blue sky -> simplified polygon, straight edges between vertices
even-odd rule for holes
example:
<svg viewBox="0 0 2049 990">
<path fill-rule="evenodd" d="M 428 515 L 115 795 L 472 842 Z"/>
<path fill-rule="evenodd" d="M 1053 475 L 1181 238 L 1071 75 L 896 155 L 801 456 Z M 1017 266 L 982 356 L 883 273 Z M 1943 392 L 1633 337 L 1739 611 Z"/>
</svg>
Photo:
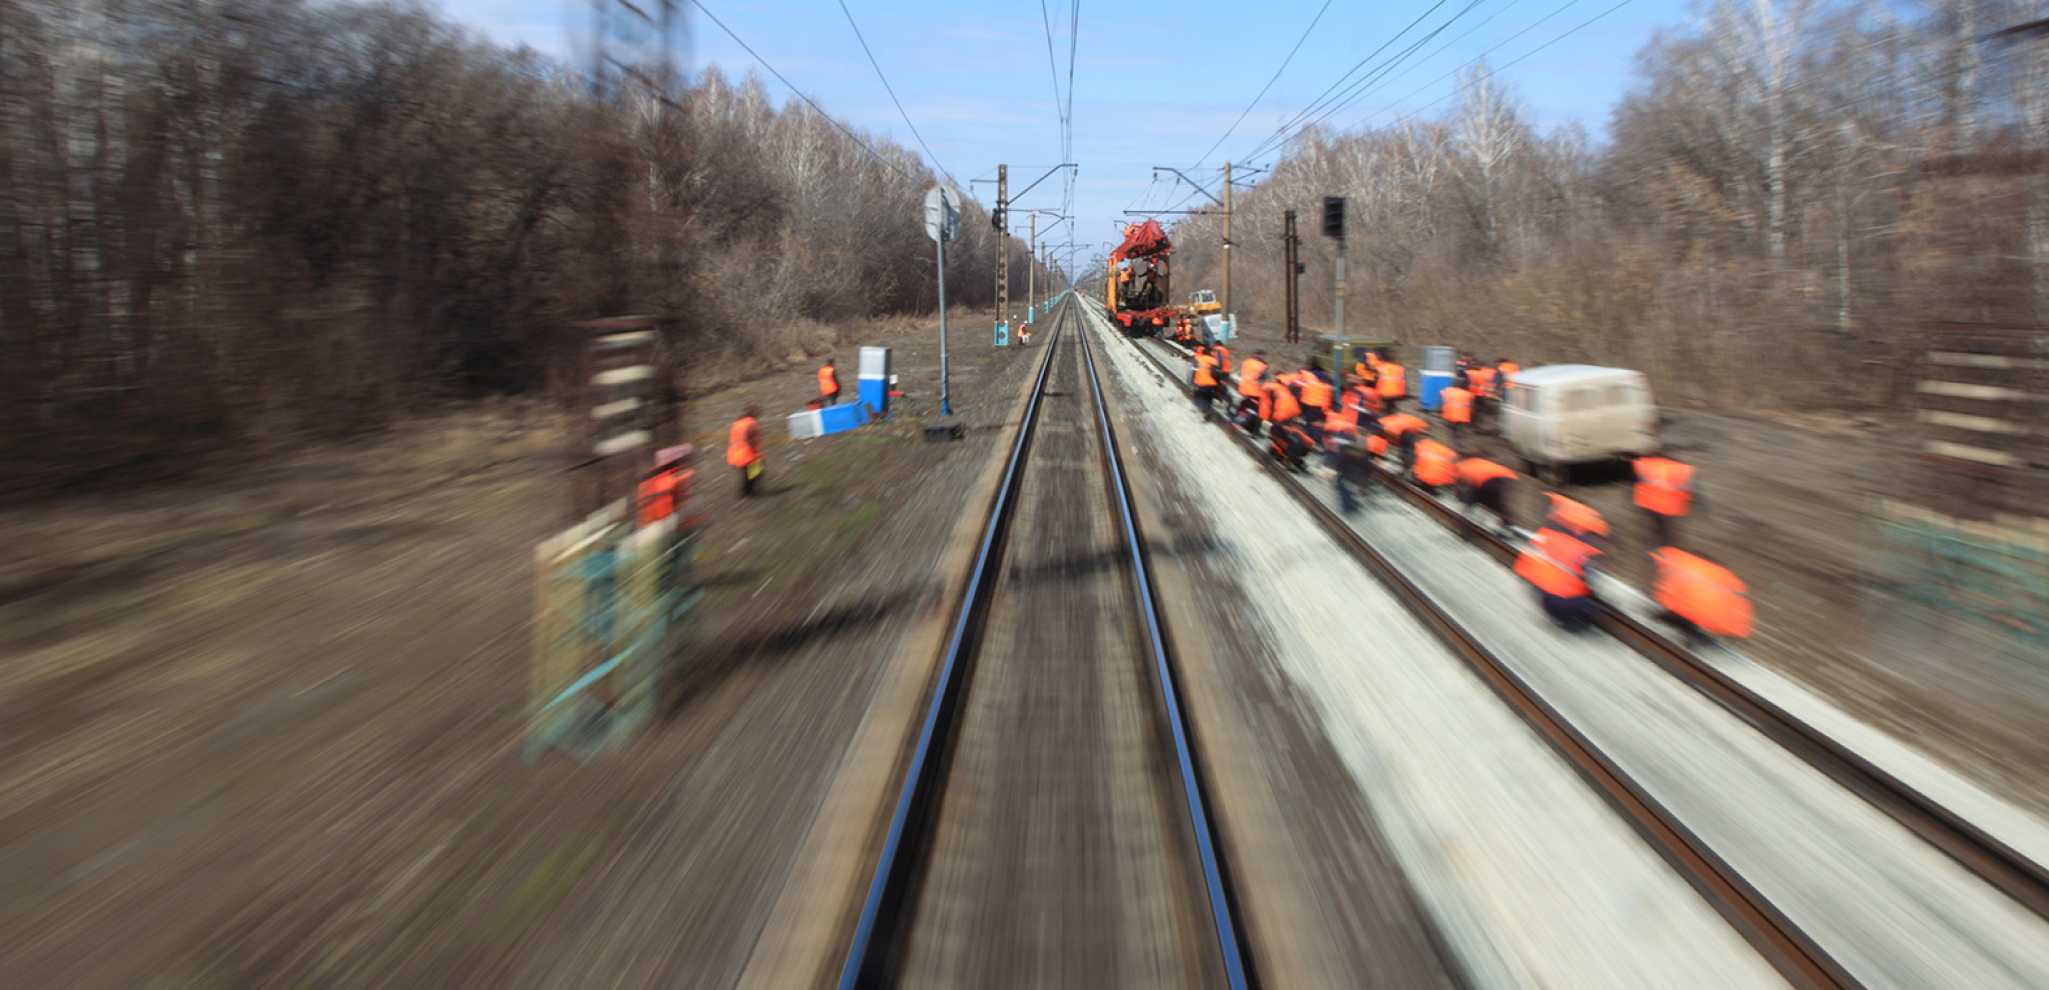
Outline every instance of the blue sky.
<svg viewBox="0 0 2049 990">
<path fill-rule="evenodd" d="M 1223 133 L 1272 75 L 1322 5 L 1322 0 L 1272 0 L 1262 3 L 1186 0 L 1174 4 L 1081 4 L 1074 48 L 1073 156 L 1081 165 L 1073 192 L 1073 238 L 1089 253 L 1114 236 L 1121 211 L 1134 205 L 1158 209 L 1186 196 L 1152 180 L 1151 165 L 1191 166 Z M 969 194 L 989 202 L 994 186 L 969 183 L 1008 161 L 1014 190 L 1060 160 L 1059 125 L 1041 5 L 1021 0 L 976 3 L 846 0 L 895 91 L 941 164 Z M 1392 53 L 1473 2 L 1471 10 L 1329 122 L 1343 127 L 1394 122 L 1406 113 L 1441 114 L 1451 105 L 1448 72 L 1506 40 L 1487 60 L 1500 67 L 1616 6 L 1615 0 L 1450 0 L 1388 51 Z M 705 5 L 794 83 L 836 116 L 912 148 L 916 145 L 859 46 L 836 0 L 704 0 Z M 1658 27 L 1682 25 L 1690 16 L 1683 0 L 1633 0 L 1501 73 L 1541 130 L 1578 119 L 1599 139 L 1615 98 L 1631 83 L 1634 55 Z M 1226 154 L 1240 162 L 1277 126 L 1308 105 L 1349 68 L 1431 6 L 1433 0 L 1404 0 L 1385 4 L 1332 3 L 1285 72 L 1203 169 L 1212 176 Z M 563 55 L 581 46 L 589 16 L 588 0 L 439 0 L 448 16 L 491 38 Z M 690 29 L 685 63 L 694 70 L 716 65 L 737 76 L 756 66 L 753 59 L 695 9 L 686 6 Z M 1067 87 L 1069 6 L 1067 0 L 1047 0 L 1062 93 Z M 1061 208 L 1064 192 L 1058 179 L 1042 184 L 1019 207 Z M 789 92 L 769 77 L 778 100 Z"/>
</svg>

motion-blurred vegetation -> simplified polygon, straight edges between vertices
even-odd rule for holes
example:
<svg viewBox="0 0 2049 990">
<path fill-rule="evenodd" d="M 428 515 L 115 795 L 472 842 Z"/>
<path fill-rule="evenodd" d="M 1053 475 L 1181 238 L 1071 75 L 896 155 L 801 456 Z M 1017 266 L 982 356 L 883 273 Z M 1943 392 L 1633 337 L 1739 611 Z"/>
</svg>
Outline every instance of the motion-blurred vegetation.
<svg viewBox="0 0 2049 990">
<path fill-rule="evenodd" d="M 0 492 L 91 480 L 119 483 L 124 473 L 251 441 L 353 435 L 448 397 L 538 389 L 570 321 L 623 312 L 653 313 L 691 359 L 744 365 L 816 350 L 840 320 L 933 309 L 931 246 L 922 233 L 918 204 L 934 178 L 911 151 L 848 131 L 797 100 L 780 109 L 757 79 L 734 82 L 712 68 L 666 86 L 666 102 L 643 84 L 600 97 L 575 70 L 528 50 L 512 51 L 473 39 L 415 5 L 252 0 L 191 4 L 139 0 L 18 0 L 0 5 L 0 453 L 11 467 Z M 986 306 L 992 297 L 993 231 L 973 204 L 949 253 L 950 303 Z"/>
</svg>

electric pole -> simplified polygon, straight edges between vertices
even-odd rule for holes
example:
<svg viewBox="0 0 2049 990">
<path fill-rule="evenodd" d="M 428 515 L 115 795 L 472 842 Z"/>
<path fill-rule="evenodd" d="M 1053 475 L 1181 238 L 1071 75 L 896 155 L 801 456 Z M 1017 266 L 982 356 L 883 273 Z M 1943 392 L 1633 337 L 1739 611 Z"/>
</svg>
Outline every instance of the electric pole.
<svg viewBox="0 0 2049 990">
<path fill-rule="evenodd" d="M 1333 335 L 1341 337 L 1345 334 L 1344 308 L 1346 289 L 1345 271 L 1346 251 L 1344 228 L 1345 198 L 1325 196 L 1323 208 L 1323 233 L 1336 241 L 1336 252 L 1334 270 Z"/>
<path fill-rule="evenodd" d="M 1035 288 L 1037 265 L 1036 224 L 1038 212 L 1034 211 L 1029 214 L 1028 270 L 1027 319 L 1028 323 L 1035 315 Z"/>
<path fill-rule="evenodd" d="M 1299 268 L 1299 239 L 1296 232 L 1296 211 L 1287 209 L 1284 213 L 1284 249 L 1285 329 L 1287 342 L 1299 343 L 1300 317 L 1300 302 L 1298 278 Z"/>
<path fill-rule="evenodd" d="M 998 168 L 996 208 L 992 219 L 997 232 L 997 258 L 995 292 L 996 296 L 996 321 L 1002 324 L 1007 318 L 1008 296 L 1007 171 L 1007 165 L 999 164 Z"/>
<path fill-rule="evenodd" d="M 1232 200 L 1231 163 L 1226 161 L 1223 166 L 1222 207 L 1222 290 L 1220 298 L 1221 316 L 1228 327 L 1232 312 L 1230 303 L 1231 281 L 1231 236 Z"/>
</svg>

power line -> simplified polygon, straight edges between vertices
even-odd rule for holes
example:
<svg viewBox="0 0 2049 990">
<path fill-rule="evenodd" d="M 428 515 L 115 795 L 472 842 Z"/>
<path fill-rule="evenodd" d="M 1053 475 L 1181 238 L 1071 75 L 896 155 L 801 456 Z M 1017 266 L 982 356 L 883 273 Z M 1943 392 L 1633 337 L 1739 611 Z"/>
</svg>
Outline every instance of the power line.
<svg viewBox="0 0 2049 990">
<path fill-rule="evenodd" d="M 1275 132 L 1244 158 L 1255 158 L 1269 149 L 1280 147 L 1352 103 L 1369 87 L 1385 79 L 1414 53 L 1486 0 L 1470 0 L 1467 4 L 1444 22 L 1410 43 L 1363 76 L 1348 85 L 1311 118 L 1301 120 L 1293 126 L 1292 133 Z"/>
<path fill-rule="evenodd" d="M 933 164 L 950 183 L 958 183 L 924 140 L 891 86 L 844 0 L 839 0 L 839 5 L 887 93 L 912 134 Z"/>
<path fill-rule="evenodd" d="M 1286 69 L 1330 6 L 1333 0 L 1326 0 L 1280 65 L 1259 92 L 1224 133 L 1197 161 L 1194 168 L 1199 168 L 1236 129 L 1258 103 L 1263 98 Z"/>
<path fill-rule="evenodd" d="M 796 96 L 815 111 L 825 120 L 854 142 L 879 163 L 889 167 L 907 179 L 917 182 L 917 177 L 913 176 L 900 165 L 885 158 L 866 142 L 847 127 L 829 114 L 741 38 L 699 0 L 690 1 L 736 43 L 789 89 Z"/>
<path fill-rule="evenodd" d="M 1439 76 L 1380 110 L 1371 112 L 1353 122 L 1355 127 L 1361 125 L 1367 120 L 1374 116 L 1391 111 L 1395 107 L 1445 80 L 1453 77 L 1460 71 L 1480 62 L 1488 55 L 1512 42 L 1566 10 L 1578 4 L 1582 0 L 1566 0 L 1566 2 L 1555 8 L 1522 29 L 1483 51 L 1477 56 L 1456 66 L 1451 70 Z M 1609 12 L 1604 12 L 1593 19 L 1597 20 Z M 1400 118 L 1405 120 L 1414 115 L 1413 113 Z M 1426 107 L 1442 101 L 1441 99 L 1430 104 L 1426 104 Z M 1546 46 L 1558 40 L 1554 37 L 1553 42 L 1547 42 Z M 1527 54 L 1516 59 L 1527 58 Z M 1529 53 L 1539 51 L 1541 47 Z M 1561 34 L 1559 38 L 1566 36 Z M 1575 27 L 1573 31 L 1579 30 Z M 1567 34 L 1573 33 L 1569 30 Z"/>
<path fill-rule="evenodd" d="M 1050 15 L 1045 0 L 1040 0 L 1047 47 L 1056 114 L 1059 118 L 1064 133 L 1067 118 L 1060 89 L 1060 76 L 1054 52 Z"/>
<path fill-rule="evenodd" d="M 1367 90 L 1360 92 L 1355 99 L 1362 98 L 1382 90 L 1389 84 L 1407 74 L 1419 65 L 1426 64 L 1478 31 L 1518 4 L 1519 0 L 1508 0 L 1508 2 L 1459 35 L 1420 59 L 1410 62 L 1399 71 L 1387 76 Z M 1558 8 L 1533 23 L 1531 27 L 1541 24 L 1562 10 L 1576 4 L 1580 0 L 1572 0 L 1572 2 Z M 1526 28 L 1510 39 L 1530 30 Z M 1356 101 L 1348 100 L 1347 105 Z"/>
<path fill-rule="evenodd" d="M 1321 107 L 1330 94 L 1347 84 L 1352 75 L 1445 4 L 1449 0 L 1438 0 L 1397 33 L 1346 71 L 1306 108 L 1291 117 L 1275 130 L 1274 135 L 1278 135 L 1286 131 L 1297 121 L 1304 119 Z M 1261 141 L 1262 148 L 1268 141 Z"/>
<path fill-rule="evenodd" d="M 1622 8 L 1635 0 L 1619 0 L 1621 1 L 1496 69 L 1489 71 L 1476 82 L 1481 82 L 1494 77 Z M 1454 90 L 1399 117 L 1390 124 L 1399 124 L 1448 99 L 1460 91 Z M 1470 66 L 1484 58 L 1484 54 L 1480 57 L 1466 63 L 1461 68 Z M 1394 109 L 1392 105 L 1381 112 Z"/>
</svg>

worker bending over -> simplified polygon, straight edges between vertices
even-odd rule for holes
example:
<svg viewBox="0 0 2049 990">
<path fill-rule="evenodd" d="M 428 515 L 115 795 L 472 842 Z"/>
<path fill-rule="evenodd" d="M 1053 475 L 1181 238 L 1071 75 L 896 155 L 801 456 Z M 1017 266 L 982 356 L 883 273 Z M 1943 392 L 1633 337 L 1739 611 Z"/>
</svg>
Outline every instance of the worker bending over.
<svg viewBox="0 0 2049 990">
<path fill-rule="evenodd" d="M 1426 433 L 1427 425 L 1423 420 L 1411 414 L 1396 413 L 1381 416 L 1379 420 L 1380 432 L 1385 436 L 1390 447 L 1399 455 L 1400 463 L 1405 470 L 1412 468 L 1415 456 L 1414 443 Z"/>
<path fill-rule="evenodd" d="M 1733 572 L 1702 557 L 1669 546 L 1656 548 L 1650 555 L 1658 568 L 1652 595 L 1665 611 L 1665 617 L 1679 627 L 1688 638 L 1699 644 L 1709 636 L 1748 637 L 1753 629 L 1753 609 L 1747 595 L 1747 586 Z"/>
<path fill-rule="evenodd" d="M 1462 503 L 1468 507 L 1484 507 L 1494 515 L 1496 531 L 1505 536 L 1513 535 L 1507 502 L 1510 485 L 1517 476 L 1514 471 L 1494 462 L 1478 457 L 1469 457 L 1457 462 L 1454 470 L 1457 480 L 1457 491 Z"/>
<path fill-rule="evenodd" d="M 764 470 L 761 452 L 761 438 L 758 420 L 759 412 L 758 407 L 748 406 L 743 413 L 730 427 L 726 462 L 737 470 L 739 477 L 740 495 L 744 497 L 753 496 L 757 482 Z"/>
<path fill-rule="evenodd" d="M 1594 508 L 1553 491 L 1546 491 L 1546 497 L 1549 503 L 1548 517 L 1549 521 L 1577 538 L 1591 542 L 1609 536 L 1610 529 L 1603 516 Z"/>
<path fill-rule="evenodd" d="M 1594 547 L 1567 533 L 1547 526 L 1539 529 L 1517 559 L 1513 571 L 1537 588 L 1543 611 L 1562 627 L 1570 631 L 1582 630 L 1594 620 L 1595 610 L 1587 581 L 1593 560 L 1599 553 Z"/>
<path fill-rule="evenodd" d="M 1418 439 L 1413 446 L 1414 454 L 1410 467 L 1412 479 L 1423 488 L 1433 492 L 1453 485 L 1456 479 L 1457 453 L 1450 447 L 1434 439 Z"/>
</svg>

